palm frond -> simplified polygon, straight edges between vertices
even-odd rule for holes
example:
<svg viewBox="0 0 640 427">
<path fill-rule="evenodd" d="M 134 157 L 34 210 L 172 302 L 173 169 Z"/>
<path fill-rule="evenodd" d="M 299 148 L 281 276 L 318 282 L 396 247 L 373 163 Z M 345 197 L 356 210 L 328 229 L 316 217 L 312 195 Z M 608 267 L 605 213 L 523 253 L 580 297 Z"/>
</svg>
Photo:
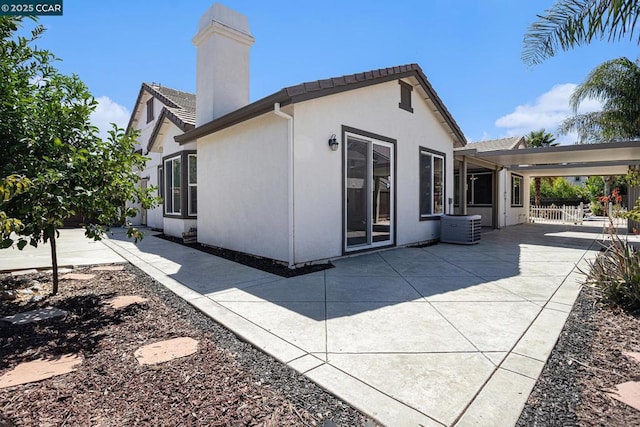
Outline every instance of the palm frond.
<svg viewBox="0 0 640 427">
<path fill-rule="evenodd" d="M 591 71 L 582 84 L 578 86 L 572 95 L 570 102 L 571 108 L 576 112 L 581 102 L 589 98 L 596 99 L 603 102 L 604 109 L 631 109 L 640 112 L 640 67 L 634 62 L 624 57 L 604 62 Z"/>
<path fill-rule="evenodd" d="M 541 129 L 536 131 L 531 131 L 529 134 L 525 136 L 525 140 L 528 146 L 533 148 L 540 147 L 557 146 L 559 143 L 555 141 L 555 137 L 544 129 Z"/>
<path fill-rule="evenodd" d="M 622 57 L 602 63 L 589 74 L 583 83 L 576 88 L 570 100 L 570 105 L 576 115 L 566 120 L 559 129 L 563 134 L 574 130 L 578 132 L 581 142 L 604 142 L 625 139 L 634 139 L 640 137 L 640 66 L 627 58 Z M 602 111 L 595 113 L 577 114 L 579 105 L 587 99 L 599 99 L 602 103 Z"/>
<path fill-rule="evenodd" d="M 581 144 L 602 142 L 601 139 L 601 133 L 602 112 L 590 112 L 592 113 L 579 114 L 565 119 L 558 128 L 558 132 L 561 134 L 567 134 L 575 131 L 578 135 L 578 139 L 577 143 Z"/>
<path fill-rule="evenodd" d="M 559 50 L 566 51 L 577 46 L 590 43 L 594 39 L 605 39 L 609 41 L 617 41 L 628 35 L 630 41 L 636 38 L 636 24 L 640 15 L 640 3 L 636 0 L 559 0 L 542 15 L 537 15 L 538 20 L 533 23 L 524 37 L 522 59 L 525 64 L 532 65 L 538 64 L 555 55 Z M 640 35 L 636 39 L 640 45 Z"/>
</svg>

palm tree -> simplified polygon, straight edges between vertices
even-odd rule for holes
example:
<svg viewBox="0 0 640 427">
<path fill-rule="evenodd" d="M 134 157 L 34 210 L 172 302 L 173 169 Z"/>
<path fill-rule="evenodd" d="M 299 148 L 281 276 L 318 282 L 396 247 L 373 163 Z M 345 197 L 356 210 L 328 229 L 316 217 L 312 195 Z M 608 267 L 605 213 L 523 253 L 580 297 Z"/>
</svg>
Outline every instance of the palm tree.
<svg viewBox="0 0 640 427">
<path fill-rule="evenodd" d="M 558 50 L 566 51 L 575 47 L 590 43 L 594 39 L 613 41 L 618 41 L 627 35 L 631 41 L 636 40 L 640 45 L 640 36 L 635 36 L 635 26 L 640 16 L 640 5 L 637 0 L 559 0 L 542 15 L 537 15 L 538 20 L 532 24 L 524 38 L 524 45 L 522 59 L 528 65 L 538 64 L 551 57 L 555 56 Z"/>
<path fill-rule="evenodd" d="M 551 134 L 545 131 L 545 128 L 537 131 L 532 131 L 524 137 L 528 147 L 536 148 L 537 147 L 542 147 L 557 146 L 559 143 L 555 141 L 555 137 Z M 536 176 L 534 180 L 535 194 L 535 200 L 534 202 L 535 206 L 539 206 L 541 197 L 540 193 L 541 183 L 541 178 Z"/>
<path fill-rule="evenodd" d="M 640 137 L 640 66 L 627 58 L 622 57 L 600 64 L 590 73 L 582 84 L 578 86 L 572 95 L 570 105 L 576 115 L 565 120 L 560 127 L 560 133 L 567 133 L 574 130 L 578 132 L 579 138 L 579 143 L 594 142 L 603 142 L 633 139 Z M 600 100 L 603 105 L 602 111 L 581 114 L 577 114 L 578 108 L 583 101 L 590 98 Z"/>
</svg>

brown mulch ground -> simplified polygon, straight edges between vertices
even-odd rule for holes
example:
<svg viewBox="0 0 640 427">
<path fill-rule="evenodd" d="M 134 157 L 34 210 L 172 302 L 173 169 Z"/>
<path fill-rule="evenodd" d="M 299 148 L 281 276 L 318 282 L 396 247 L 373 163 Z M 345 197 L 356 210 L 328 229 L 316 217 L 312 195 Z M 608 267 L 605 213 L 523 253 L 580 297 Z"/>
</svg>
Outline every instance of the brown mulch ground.
<svg viewBox="0 0 640 427">
<path fill-rule="evenodd" d="M 0 301 L 0 317 L 51 305 L 68 311 L 66 318 L 22 326 L 0 325 L 0 376 L 22 362 L 74 352 L 80 353 L 85 359 L 75 372 L 38 382 L 0 390 L 0 425 L 39 426 L 83 425 L 100 426 L 159 425 L 212 426 L 247 425 L 277 426 L 286 425 L 332 425 L 362 425 L 369 422 L 359 413 L 295 372 L 254 348 L 192 308 L 144 274 L 128 264 L 123 271 L 91 271 L 85 267 L 75 272 L 95 274 L 94 279 L 61 281 L 59 295 L 30 303 L 32 295 L 23 295 L 16 301 Z M 190 356 L 151 366 L 140 366 L 134 356 L 134 351 L 145 344 L 186 335 L 199 341 L 198 352 Z M 16 280 L 7 275 L 0 275 L 0 287 L 29 288 L 37 279 L 44 294 L 48 292 L 51 274 L 39 273 Z M 149 301 L 117 310 L 106 305 L 104 301 L 119 295 L 139 295 Z"/>
<path fill-rule="evenodd" d="M 633 408 L 610 397 L 607 393 L 615 389 L 615 385 L 629 381 L 640 381 L 640 363 L 623 355 L 624 351 L 640 352 L 640 312 L 627 312 L 603 303 L 596 289 L 585 287 L 582 291 L 551 355 L 536 385 L 518 422 L 517 426 L 640 426 L 640 412 Z"/>
</svg>

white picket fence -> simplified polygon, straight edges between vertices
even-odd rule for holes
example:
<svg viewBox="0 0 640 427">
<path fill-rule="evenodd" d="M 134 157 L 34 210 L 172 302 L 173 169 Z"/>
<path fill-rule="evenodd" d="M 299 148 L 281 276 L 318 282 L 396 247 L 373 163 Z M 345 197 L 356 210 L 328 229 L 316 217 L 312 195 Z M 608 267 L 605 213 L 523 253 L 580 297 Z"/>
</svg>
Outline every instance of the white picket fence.
<svg viewBox="0 0 640 427">
<path fill-rule="evenodd" d="M 589 208 L 582 203 L 578 206 L 558 206 L 554 205 L 546 206 L 530 206 L 529 221 L 536 223 L 551 223 L 574 224 L 582 224 L 586 221 L 603 221 L 608 227 L 611 223 L 617 228 L 622 227 L 626 227 L 626 219 L 620 217 L 614 210 L 613 204 L 609 202 L 608 209 L 608 216 L 601 217 L 593 216 Z"/>
<path fill-rule="evenodd" d="M 564 224 L 568 223 L 577 224 L 583 224 L 585 213 L 584 208 L 584 204 L 581 202 L 579 206 L 558 206 L 554 205 L 546 206 L 531 206 L 530 209 L 529 218 L 530 222 L 549 223 L 560 223 Z"/>
</svg>

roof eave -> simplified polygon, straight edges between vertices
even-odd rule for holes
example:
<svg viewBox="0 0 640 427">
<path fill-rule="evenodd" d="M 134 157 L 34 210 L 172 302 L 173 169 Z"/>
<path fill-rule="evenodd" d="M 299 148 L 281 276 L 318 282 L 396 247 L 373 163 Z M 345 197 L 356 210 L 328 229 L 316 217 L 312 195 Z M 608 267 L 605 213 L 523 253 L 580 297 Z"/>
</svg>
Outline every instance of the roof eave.
<svg viewBox="0 0 640 427">
<path fill-rule="evenodd" d="M 466 138 L 455 120 L 429 82 L 426 76 L 423 72 L 420 67 L 416 65 L 416 73 L 418 77 L 418 80 L 425 91 L 443 117 L 446 122 L 451 129 L 453 134 L 457 137 L 458 141 L 457 142 L 459 147 L 464 147 L 467 143 Z"/>
<path fill-rule="evenodd" d="M 163 107 L 150 136 L 149 141 L 147 145 L 147 152 L 150 152 L 156 140 L 165 119 L 169 120 L 172 123 L 178 127 L 182 132 L 188 132 L 195 127 L 191 124 L 187 123 L 182 120 L 176 115 L 165 107 Z"/>
<path fill-rule="evenodd" d="M 318 89 L 308 90 L 305 86 L 309 83 L 288 87 L 269 96 L 193 129 L 185 134 L 176 136 L 175 140 L 181 145 L 263 114 L 271 110 L 274 103 L 278 102 L 283 106 L 293 103 L 301 102 L 360 88 L 408 77 L 415 77 L 431 101 L 449 129 L 455 146 L 463 148 L 466 144 L 466 138 L 448 110 L 431 85 L 419 66 L 415 63 L 410 65 L 372 71 L 348 76 L 354 78 L 356 82 L 347 82 L 329 87 L 321 87 L 322 81 L 318 81 Z M 301 87 L 299 93 L 295 92 Z M 338 80 L 342 78 L 334 78 Z"/>
<path fill-rule="evenodd" d="M 273 110 L 273 104 L 280 103 L 282 107 L 291 103 L 291 98 L 287 96 L 286 91 L 282 90 L 278 92 L 218 118 L 190 130 L 181 135 L 174 136 L 174 140 L 181 145 L 183 145 L 208 135 L 266 113 Z"/>
</svg>

